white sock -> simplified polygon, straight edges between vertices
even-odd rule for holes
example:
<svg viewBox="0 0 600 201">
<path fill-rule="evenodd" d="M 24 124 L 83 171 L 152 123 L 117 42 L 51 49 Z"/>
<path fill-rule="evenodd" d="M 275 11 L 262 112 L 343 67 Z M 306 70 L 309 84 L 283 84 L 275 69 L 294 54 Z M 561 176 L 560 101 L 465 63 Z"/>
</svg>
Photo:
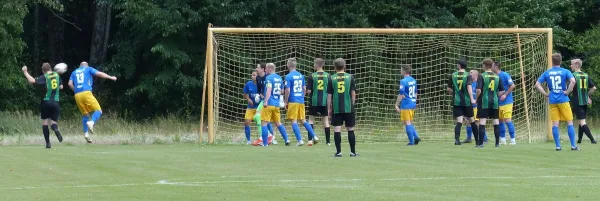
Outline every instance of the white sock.
<svg viewBox="0 0 600 201">
<path fill-rule="evenodd" d="M 506 138 L 500 138 L 500 140 L 504 142 L 505 140 L 506 142 Z"/>
</svg>

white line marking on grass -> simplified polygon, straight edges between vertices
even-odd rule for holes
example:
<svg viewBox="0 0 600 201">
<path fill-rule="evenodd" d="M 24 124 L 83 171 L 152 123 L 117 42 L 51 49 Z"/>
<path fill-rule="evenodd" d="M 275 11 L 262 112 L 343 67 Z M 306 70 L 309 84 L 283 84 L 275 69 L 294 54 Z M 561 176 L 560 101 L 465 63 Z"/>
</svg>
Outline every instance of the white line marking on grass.
<svg viewBox="0 0 600 201">
<path fill-rule="evenodd" d="M 161 180 L 151 183 L 139 183 L 117 184 L 96 184 L 74 185 L 52 186 L 35 186 L 13 187 L 0 188 L 0 190 L 18 190 L 41 189 L 55 189 L 78 188 L 91 188 L 114 187 L 143 186 L 160 185 L 187 186 L 221 186 L 225 187 L 234 184 L 246 184 L 251 183 L 260 186 L 285 187 L 305 187 L 342 188 L 355 188 L 358 186 L 350 185 L 328 185 L 322 183 L 335 182 L 353 182 L 376 181 L 411 181 L 420 180 L 424 181 L 429 180 L 448 180 L 489 179 L 502 180 L 525 179 L 535 179 L 578 178 L 600 178 L 600 176 L 579 176 L 557 175 L 555 176 L 527 176 L 523 177 L 517 176 L 474 177 L 425 177 L 403 178 L 364 179 L 347 179 L 343 178 L 339 179 L 318 179 L 284 180 L 225 180 L 205 181 L 171 182 L 167 180 Z M 579 185 L 577 184 L 570 184 L 564 183 L 532 185 L 534 184 L 486 184 L 486 186 L 522 186 L 560 186 Z M 442 187 L 448 185 L 425 185 L 411 184 L 411 187 Z M 302 185 L 302 183 L 312 183 L 324 182 L 319 184 Z M 471 186 L 480 186 L 478 184 Z M 467 187 L 472 185 L 463 185 Z M 395 184 L 389 184 L 393 186 Z"/>
</svg>

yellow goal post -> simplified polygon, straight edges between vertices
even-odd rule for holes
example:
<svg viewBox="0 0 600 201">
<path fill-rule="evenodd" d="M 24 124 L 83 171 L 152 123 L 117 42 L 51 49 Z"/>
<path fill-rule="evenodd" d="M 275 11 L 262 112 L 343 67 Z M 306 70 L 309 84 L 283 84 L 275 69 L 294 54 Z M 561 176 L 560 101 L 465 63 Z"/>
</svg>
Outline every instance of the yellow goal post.
<svg viewBox="0 0 600 201">
<path fill-rule="evenodd" d="M 284 75 L 284 62 L 288 57 L 298 57 L 300 66 L 305 66 L 301 72 L 306 76 L 310 75 L 312 63 L 315 55 L 325 55 L 327 63 L 326 69 L 333 57 L 351 57 L 349 68 L 358 79 L 357 126 L 363 134 L 362 139 L 368 142 L 380 142 L 397 141 L 407 137 L 402 134 L 402 127 L 394 111 L 388 111 L 393 101 L 388 97 L 394 97 L 399 79 L 397 68 L 398 63 L 409 63 L 415 68 L 417 80 L 423 87 L 419 89 L 419 108 L 416 112 L 415 127 L 425 139 L 436 140 L 449 138 L 451 129 L 442 126 L 453 120 L 446 110 L 449 106 L 450 98 L 445 96 L 445 77 L 456 65 L 455 61 L 461 58 L 468 58 L 469 68 L 478 69 L 483 58 L 499 59 L 513 77 L 515 84 L 515 111 L 519 116 L 516 120 L 518 139 L 532 142 L 552 139 L 548 103 L 534 88 L 535 81 L 541 73 L 552 66 L 551 60 L 553 41 L 552 28 L 420 28 L 416 29 L 368 28 L 217 28 L 209 24 L 207 35 L 206 57 L 199 136 L 200 141 L 211 144 L 216 142 L 237 143 L 242 142 L 243 131 L 242 124 L 245 106 L 241 90 L 258 61 L 276 63 L 279 75 Z M 386 76 L 385 78 L 373 79 L 374 75 Z"/>
</svg>

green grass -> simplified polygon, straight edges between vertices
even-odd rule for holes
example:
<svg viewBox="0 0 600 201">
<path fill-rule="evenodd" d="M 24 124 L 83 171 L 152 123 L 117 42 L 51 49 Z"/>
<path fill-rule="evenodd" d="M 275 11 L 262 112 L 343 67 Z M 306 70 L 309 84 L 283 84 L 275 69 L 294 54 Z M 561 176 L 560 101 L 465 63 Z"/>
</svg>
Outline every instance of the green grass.
<svg viewBox="0 0 600 201">
<path fill-rule="evenodd" d="M 40 146 L 5 146 L 0 153 L 0 194 L 3 200 L 118 200 L 122 201 L 179 200 L 545 200 L 596 200 L 600 184 L 597 157 L 600 153 L 600 146 L 582 144 L 582 152 L 566 150 L 555 152 L 551 143 L 523 144 L 498 148 L 488 147 L 476 150 L 472 145 L 455 146 L 450 143 L 425 142 L 415 147 L 407 147 L 400 144 L 359 144 L 357 148 L 362 157 L 348 158 L 348 145 L 344 143 L 344 158 L 331 158 L 335 148 L 319 144 L 313 147 L 285 147 L 280 145 L 267 147 L 183 144 L 173 145 L 101 145 L 67 146 L 56 143 L 52 149 L 45 149 Z"/>
</svg>

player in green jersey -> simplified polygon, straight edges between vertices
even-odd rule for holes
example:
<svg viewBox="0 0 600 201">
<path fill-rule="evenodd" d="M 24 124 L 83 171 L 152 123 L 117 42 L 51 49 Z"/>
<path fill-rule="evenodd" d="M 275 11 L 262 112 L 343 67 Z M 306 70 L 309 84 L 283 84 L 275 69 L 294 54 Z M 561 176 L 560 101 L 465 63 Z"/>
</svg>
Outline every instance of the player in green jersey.
<svg viewBox="0 0 600 201">
<path fill-rule="evenodd" d="M 356 139 L 355 138 L 354 127 L 356 123 L 355 116 L 356 91 L 354 78 L 351 74 L 345 73 L 345 67 L 346 63 L 344 59 L 340 58 L 334 60 L 334 66 L 337 74 L 331 75 L 328 88 L 327 87 L 328 96 L 327 98 L 328 112 L 332 119 L 332 124 L 334 127 L 334 139 L 336 150 L 334 157 L 342 157 L 341 148 L 341 126 L 345 125 L 348 132 L 348 139 L 351 151 L 350 157 L 354 157 L 358 156 L 355 150 Z"/>
<path fill-rule="evenodd" d="M 575 77 L 575 89 L 574 89 L 570 99 L 571 100 L 572 110 L 576 117 L 579 121 L 578 138 L 577 143 L 581 143 L 582 138 L 584 133 L 590 140 L 593 145 L 597 143 L 594 138 L 589 128 L 586 123 L 586 120 L 588 104 L 592 104 L 591 103 L 590 95 L 596 90 L 596 86 L 591 77 L 587 74 L 581 71 L 582 61 L 579 59 L 571 60 L 571 68 L 573 72 L 573 76 Z"/>
<path fill-rule="evenodd" d="M 49 124 L 58 139 L 61 143 L 63 139 L 58 127 L 57 122 L 60 116 L 59 95 L 60 89 L 64 88 L 63 87 L 59 74 L 53 71 L 49 63 L 44 63 L 42 66 L 42 70 L 43 74 L 36 79 L 33 78 L 28 72 L 27 66 L 23 66 L 22 69 L 24 75 L 30 84 L 34 84 L 44 86 L 46 92 L 40 104 L 40 112 L 42 121 L 43 133 L 46 144 L 46 148 L 51 148 L 51 145 L 49 137 Z"/>
<path fill-rule="evenodd" d="M 485 127 L 487 119 L 491 119 L 493 123 L 495 139 L 495 146 L 499 148 L 499 114 L 498 110 L 499 106 L 499 96 L 504 95 L 504 88 L 501 82 L 501 78 L 496 74 L 492 72 L 493 60 L 487 58 L 483 60 L 483 63 L 484 72 L 479 75 L 477 86 L 477 105 L 478 107 L 477 118 L 479 118 L 479 137 L 476 147 L 483 148 L 483 141 L 486 131 Z"/>
<path fill-rule="evenodd" d="M 461 129 L 464 118 L 467 122 L 467 125 L 471 125 L 471 127 L 475 127 L 476 125 L 473 118 L 474 114 L 472 104 L 474 104 L 475 100 L 473 97 L 472 86 L 472 79 L 468 72 L 466 72 L 467 62 L 463 60 L 459 60 L 457 63 L 457 71 L 449 75 L 448 79 L 447 88 L 448 93 L 452 95 L 453 117 L 455 118 L 456 122 L 454 130 L 455 136 L 455 145 L 461 145 L 460 138 Z M 478 137 L 477 130 L 475 130 L 475 140 L 477 141 Z"/>
<path fill-rule="evenodd" d="M 324 64 L 324 59 L 317 57 L 314 61 L 314 70 L 317 71 L 313 73 L 308 77 L 307 86 L 307 92 L 309 95 L 310 104 L 308 113 L 309 117 L 309 121 L 310 125 L 314 128 L 314 122 L 315 116 L 322 116 L 323 125 L 326 137 L 326 144 L 330 146 L 330 130 L 329 119 L 327 109 L 327 91 L 329 83 L 330 77 L 329 73 L 328 73 L 323 70 Z M 315 132 L 315 143 L 318 142 L 318 139 Z"/>
</svg>

